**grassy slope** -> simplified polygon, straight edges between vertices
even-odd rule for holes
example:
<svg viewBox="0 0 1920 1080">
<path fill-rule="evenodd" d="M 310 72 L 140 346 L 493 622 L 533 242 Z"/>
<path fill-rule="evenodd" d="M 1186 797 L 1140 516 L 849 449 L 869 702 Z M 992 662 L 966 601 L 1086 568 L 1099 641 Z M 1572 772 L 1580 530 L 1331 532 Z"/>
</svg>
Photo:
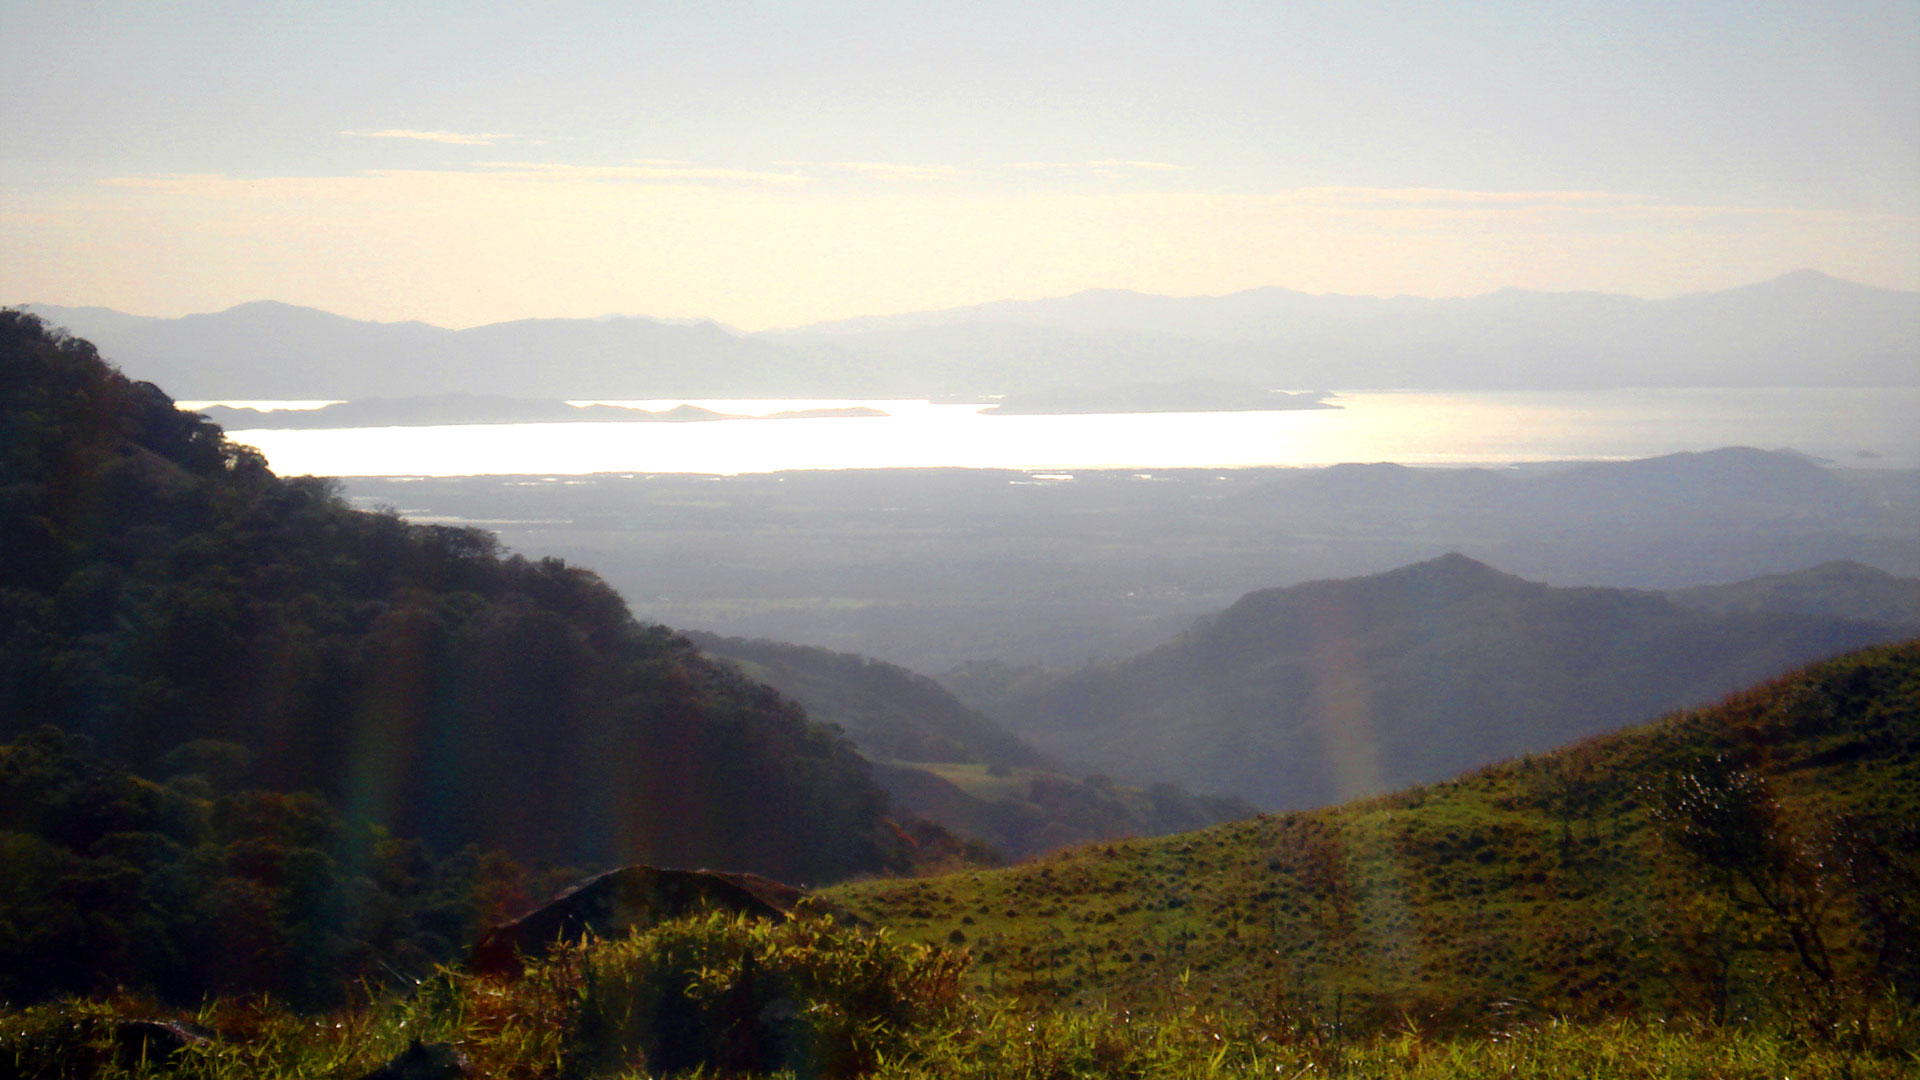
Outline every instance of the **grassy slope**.
<svg viewBox="0 0 1920 1080">
<path fill-rule="evenodd" d="M 1865 650 L 1736 695 L 1721 704 L 1537 757 L 1490 767 L 1448 782 L 1318 811 L 1268 816 L 1185 835 L 1089 847 L 1012 869 L 919 880 L 877 880 L 838 887 L 832 899 L 912 940 L 969 942 L 977 952 L 973 979 L 1081 1003 L 1153 1004 L 1184 998 L 1206 1006 L 1262 999 L 1280 1009 L 1470 1013 L 1504 1001 L 1558 1015 L 1701 1006 L 1703 895 L 1652 826 L 1641 788 L 1703 754 L 1726 752 L 1757 760 L 1795 822 L 1811 834 L 1820 815 L 1843 811 L 1903 822 L 1920 815 L 1920 641 Z M 1780 958 L 1761 950 L 1742 954 L 1734 966 L 1734 1005 L 1780 972 Z"/>
<path fill-rule="evenodd" d="M 1501 1022 L 1491 1029 L 1447 1035 L 1410 1023 L 1371 1036 L 1307 1029 L 1242 1009 L 1223 1014 L 1185 1008 L 1154 1016 L 1094 1011 L 1051 1011 L 954 993 L 952 956 L 834 932 L 820 938 L 796 923 L 770 929 L 698 919 L 565 955 L 515 984 L 451 973 L 428 981 L 414 994 L 316 1020 L 256 1000 L 212 1002 L 191 1018 L 222 1036 L 157 1063 L 115 1029 L 125 1018 L 155 1015 L 135 1000 L 64 1002 L 0 1014 L 0 1076 L 12 1080 L 152 1078 L 222 1080 L 365 1076 L 418 1039 L 453 1045 L 468 1061 L 467 1076 L 512 1080 L 659 1076 L 653 1065 L 690 1065 L 698 1076 L 765 1075 L 750 1066 L 773 1066 L 784 1080 L 1115 1080 L 1174 1080 L 1330 1076 L 1439 1080 L 1537 1078 L 1752 1080 L 1890 1080 L 1912 1076 L 1917 1026 L 1910 1015 L 1879 1026 L 1864 1046 L 1809 1039 L 1769 1026 L 1626 1019 L 1587 1024 Z M 781 1004 L 807 1018 L 775 1060 L 740 1060 L 755 1047 L 740 1020 Z M 688 1001 L 668 1025 L 667 1008 Z M 668 1038 L 695 1053 L 673 1053 Z"/>
</svg>

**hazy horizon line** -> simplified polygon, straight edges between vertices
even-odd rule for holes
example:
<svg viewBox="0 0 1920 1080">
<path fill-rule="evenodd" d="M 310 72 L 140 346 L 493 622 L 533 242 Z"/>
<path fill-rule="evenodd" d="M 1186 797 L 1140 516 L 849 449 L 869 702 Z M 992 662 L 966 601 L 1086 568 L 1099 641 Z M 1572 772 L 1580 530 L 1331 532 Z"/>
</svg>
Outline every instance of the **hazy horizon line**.
<svg viewBox="0 0 1920 1080">
<path fill-rule="evenodd" d="M 1797 276 L 1812 275 L 1868 289 L 1919 296 L 1920 292 L 1841 276 L 1815 267 L 1803 267 L 1721 288 L 1697 289 L 1651 295 L 1596 289 L 1544 289 L 1510 285 L 1470 293 L 1428 294 L 1401 292 L 1389 295 L 1332 291 L 1319 292 L 1271 283 L 1218 293 L 1154 293 L 1123 287 L 1094 285 L 1065 293 L 1027 297 L 1005 297 L 943 307 L 924 307 L 824 318 L 802 323 L 779 324 L 748 331 L 719 318 L 707 316 L 672 317 L 633 313 L 607 313 L 593 316 L 527 315 L 452 326 L 417 318 L 399 319 L 364 318 L 313 305 L 267 297 L 237 302 L 222 308 L 171 315 L 155 315 L 99 304 L 16 301 L 0 306 L 17 309 L 55 308 L 105 311 L 129 317 L 165 321 L 224 314 L 255 305 L 274 305 L 316 312 L 356 322 L 387 326 L 416 325 L 454 332 L 519 322 L 542 321 L 598 322 L 637 319 L 663 324 L 689 326 L 710 325 L 739 336 L 799 331 L 815 327 L 917 315 L 930 315 L 1012 304 L 1042 303 L 1102 292 L 1178 300 L 1222 299 L 1256 292 L 1279 291 L 1315 298 L 1342 298 L 1384 300 L 1472 300 L 1509 292 L 1549 296 L 1601 295 L 1653 302 L 1735 291 L 1768 284 Z"/>
</svg>

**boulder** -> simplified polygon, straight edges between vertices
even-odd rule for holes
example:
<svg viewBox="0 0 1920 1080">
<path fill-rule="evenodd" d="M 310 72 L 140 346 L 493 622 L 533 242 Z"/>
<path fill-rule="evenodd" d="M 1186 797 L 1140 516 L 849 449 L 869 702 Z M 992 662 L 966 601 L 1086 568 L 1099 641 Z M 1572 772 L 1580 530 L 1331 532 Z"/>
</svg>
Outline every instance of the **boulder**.
<svg viewBox="0 0 1920 1080">
<path fill-rule="evenodd" d="M 216 1033 L 200 1025 L 177 1020 L 129 1019 L 114 1021 L 112 1034 L 117 1060 L 125 1067 L 156 1066 L 167 1063 L 172 1057 L 188 1047 L 207 1043 L 217 1039 Z"/>
<path fill-rule="evenodd" d="M 524 962 L 544 956 L 556 942 L 574 940 L 587 935 L 616 937 L 685 915 L 708 911 L 724 911 L 777 920 L 792 916 L 806 895 L 802 890 L 754 874 L 675 869 L 636 865 L 605 872 L 566 890 L 528 914 L 490 930 L 469 955 L 469 969 L 482 974 L 518 974 Z"/>
<path fill-rule="evenodd" d="M 365 1075 L 361 1080 L 458 1080 L 471 1074 L 465 1057 L 449 1043 L 424 1043 L 415 1037 L 406 1049 L 378 1069 Z"/>
</svg>

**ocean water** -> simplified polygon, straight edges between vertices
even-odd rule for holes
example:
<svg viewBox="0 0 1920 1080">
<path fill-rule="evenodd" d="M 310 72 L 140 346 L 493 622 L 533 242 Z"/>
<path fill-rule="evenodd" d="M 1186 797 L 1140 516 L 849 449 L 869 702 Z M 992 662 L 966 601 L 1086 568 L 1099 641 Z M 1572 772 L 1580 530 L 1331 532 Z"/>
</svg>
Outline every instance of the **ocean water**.
<svg viewBox="0 0 1920 1080">
<path fill-rule="evenodd" d="M 884 411 L 881 417 L 725 420 L 691 423 L 593 423 L 236 431 L 230 436 L 260 449 L 281 475 L 440 476 L 493 474 L 684 473 L 726 474 L 821 469 L 961 467 L 1064 471 L 1103 468 L 1223 468 L 1391 461 L 1411 465 L 1493 465 L 1552 460 L 1617 460 L 1735 445 L 1794 449 L 1844 466 L 1920 468 L 1920 389 L 1659 390 L 1354 393 L 1331 398 L 1337 409 L 1249 412 L 994 416 L 976 406 L 909 401 L 782 400 L 689 402 L 715 411 L 754 415 L 859 404 Z M 623 403 L 657 410 L 688 402 L 677 400 Z"/>
</svg>

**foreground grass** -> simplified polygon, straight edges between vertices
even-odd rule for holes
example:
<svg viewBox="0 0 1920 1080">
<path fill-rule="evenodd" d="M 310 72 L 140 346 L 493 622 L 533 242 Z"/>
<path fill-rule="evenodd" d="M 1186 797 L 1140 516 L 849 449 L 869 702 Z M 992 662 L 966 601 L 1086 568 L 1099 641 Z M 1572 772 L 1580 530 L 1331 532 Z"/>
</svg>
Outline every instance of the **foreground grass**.
<svg viewBox="0 0 1920 1080">
<path fill-rule="evenodd" d="M 1179 1000 L 1152 1012 L 1058 1009 L 959 989 L 967 954 L 841 929 L 826 921 L 769 925 L 714 915 L 664 925 L 634 938 L 569 949 L 513 982 L 446 971 L 408 991 L 325 1016 L 299 1016 L 267 1000 L 229 1000 L 184 1015 L 135 999 L 71 1000 L 0 1012 L 0 1080 L 80 1077 L 361 1078 L 417 1040 L 451 1044 L 468 1060 L 471 1076 L 499 1078 L 645 1077 L 663 1075 L 1029 1080 L 1347 1076 L 1395 1078 L 1460 1077 L 1887 1078 L 1920 1076 L 1920 1015 L 1890 1000 L 1870 1003 L 1840 1031 L 1816 1038 L 1790 1023 L 1711 1025 L 1691 1021 L 1514 1019 L 1490 1013 L 1481 1030 L 1440 1033 L 1415 1016 L 1365 1033 L 1342 1030 L 1269 1000 L 1226 1011 Z M 124 1020 L 183 1019 L 216 1031 L 220 1037 L 163 1059 L 128 1038 Z"/>
<path fill-rule="evenodd" d="M 1349 1039 L 1282 1040 L 1244 1017 L 1192 1012 L 1155 1020 L 1120 1014 L 1034 1012 L 1002 1003 L 979 1003 L 959 1021 L 913 1033 L 860 1072 L 832 1072 L 802 1062 L 766 1075 L 780 1077 L 869 1076 L 884 1080 L 1071 1080 L 1075 1078 L 1203 1078 L 1344 1076 L 1390 1078 L 1700 1078 L 1704 1080 L 1906 1079 L 1920 1074 L 1920 1049 L 1910 1033 L 1866 1048 L 1811 1040 L 1777 1029 L 1621 1020 L 1594 1023 L 1534 1022 L 1479 1036 L 1429 1037 L 1413 1031 Z M 473 1076 L 505 1078 L 652 1077 L 643 1060 L 594 1064 L 581 1060 L 565 1017 L 510 1016 L 497 1004 L 471 1000 L 464 1021 L 420 1016 L 417 1010 L 395 1006 L 316 1019 L 252 1016 L 249 1042 L 226 1042 L 188 1049 L 167 1062 L 142 1062 L 116 1046 L 110 1024 L 130 1003 L 71 1002 L 8 1014 L 0 1046 L 0 1077 L 204 1078 L 358 1078 L 405 1049 L 411 1036 L 451 1042 L 469 1059 Z M 216 1007 L 200 1015 L 216 1022 L 237 1018 L 233 1009 Z M 742 1075 L 694 1068 L 678 1075 Z"/>
<path fill-rule="evenodd" d="M 1774 1030 L 1619 1020 L 1588 1024 L 1539 1021 L 1477 1036 L 1428 1037 L 1415 1030 L 1350 1039 L 1328 1038 L 1288 1039 L 1236 1015 L 1185 1013 L 1157 1022 L 1126 1015 L 993 1011 L 975 1031 L 919 1061 L 901 1062 L 877 1075 L 902 1078 L 991 1077 L 1039 1080 L 1087 1077 L 1189 1078 L 1341 1076 L 1395 1078 L 1550 1077 L 1647 1078 L 1912 1077 L 1920 1065 L 1914 1046 L 1880 1045 L 1871 1050 L 1811 1042 Z"/>
</svg>

